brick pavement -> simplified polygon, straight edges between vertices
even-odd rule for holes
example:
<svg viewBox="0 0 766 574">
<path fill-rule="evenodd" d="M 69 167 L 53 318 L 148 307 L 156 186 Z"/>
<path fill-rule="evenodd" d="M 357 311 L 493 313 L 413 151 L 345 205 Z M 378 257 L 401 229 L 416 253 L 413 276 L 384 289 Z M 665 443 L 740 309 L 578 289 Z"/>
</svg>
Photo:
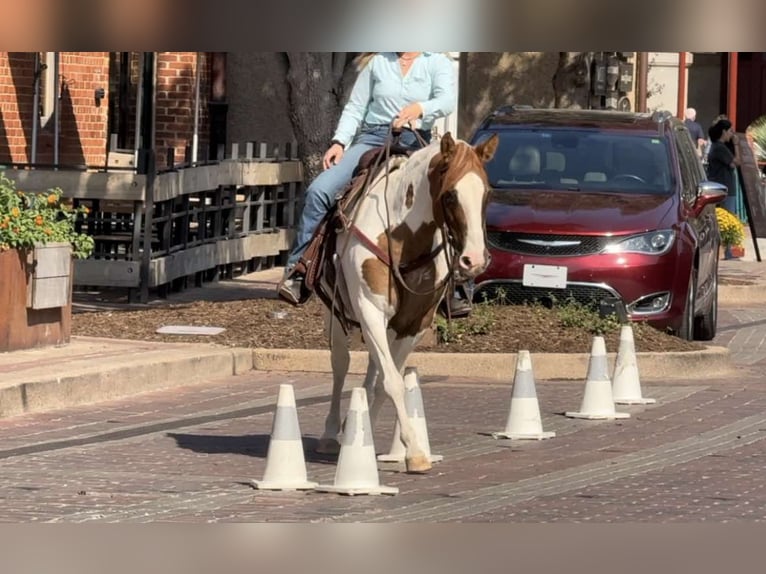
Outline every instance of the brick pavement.
<svg viewBox="0 0 766 574">
<path fill-rule="evenodd" d="M 326 413 L 330 376 L 307 373 L 257 372 L 189 387 L 151 393 L 124 400 L 0 420 L 0 522 L 238 522 L 261 521 L 306 522 L 404 522 L 408 521 L 515 522 L 615 522 L 766 521 L 766 395 L 761 374 L 766 332 L 766 311 L 758 308 L 721 309 L 719 344 L 727 344 L 741 369 L 740 376 L 718 381 L 643 381 L 643 394 L 658 399 L 655 405 L 618 408 L 632 413 L 631 419 L 619 421 L 584 421 L 565 418 L 560 413 L 578 407 L 584 386 L 580 381 L 536 381 L 544 428 L 558 433 L 555 439 L 529 443 L 492 440 L 488 433 L 502 429 L 507 415 L 512 373 L 507 384 L 481 379 L 431 378 L 423 382 L 432 451 L 446 458 L 426 476 L 406 475 L 398 464 L 380 464 L 381 483 L 401 488 L 395 497 L 349 497 L 313 492 L 265 492 L 253 490 L 249 481 L 262 477 L 278 385 L 287 381 L 294 384 L 310 479 L 332 481 L 335 460 L 312 453 Z M 392 409 L 385 407 L 374 436 L 379 452 L 390 446 L 393 423 Z"/>
</svg>

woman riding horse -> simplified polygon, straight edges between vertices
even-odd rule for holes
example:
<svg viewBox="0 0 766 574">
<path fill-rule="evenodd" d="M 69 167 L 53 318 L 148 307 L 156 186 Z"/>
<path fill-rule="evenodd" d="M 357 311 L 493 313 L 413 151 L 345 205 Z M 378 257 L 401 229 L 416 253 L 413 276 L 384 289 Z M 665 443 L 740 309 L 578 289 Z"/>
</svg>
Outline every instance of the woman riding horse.
<svg viewBox="0 0 766 574">
<path fill-rule="evenodd" d="M 451 60 L 442 53 L 420 52 L 399 52 L 395 53 L 366 53 L 359 58 L 358 65 L 361 69 L 341 116 L 331 144 L 323 159 L 324 171 L 307 187 L 304 205 L 294 243 L 288 257 L 284 276 L 278 288 L 278 296 L 293 304 L 300 304 L 304 277 L 296 268 L 317 227 L 336 202 L 337 196 L 350 180 L 361 156 L 367 151 L 385 145 L 392 127 L 396 129 L 419 123 L 418 135 L 424 142 L 429 142 L 434 121 L 451 113 L 455 108 L 456 94 L 454 73 Z M 470 311 L 470 302 L 455 297 L 448 306 L 452 317 L 467 315 Z M 414 131 L 404 131 L 399 138 L 398 146 L 414 150 L 421 146 Z"/>
</svg>

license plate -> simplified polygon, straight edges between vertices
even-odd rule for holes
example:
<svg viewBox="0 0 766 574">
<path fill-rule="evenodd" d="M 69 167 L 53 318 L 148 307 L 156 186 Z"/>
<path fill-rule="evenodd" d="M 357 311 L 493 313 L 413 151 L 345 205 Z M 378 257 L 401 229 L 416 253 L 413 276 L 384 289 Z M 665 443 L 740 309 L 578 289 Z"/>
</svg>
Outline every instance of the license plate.
<svg viewBox="0 0 766 574">
<path fill-rule="evenodd" d="M 522 282 L 523 286 L 562 289 L 566 288 L 567 282 L 567 268 L 562 266 L 539 265 L 533 264 L 524 264 L 523 277 Z"/>
</svg>

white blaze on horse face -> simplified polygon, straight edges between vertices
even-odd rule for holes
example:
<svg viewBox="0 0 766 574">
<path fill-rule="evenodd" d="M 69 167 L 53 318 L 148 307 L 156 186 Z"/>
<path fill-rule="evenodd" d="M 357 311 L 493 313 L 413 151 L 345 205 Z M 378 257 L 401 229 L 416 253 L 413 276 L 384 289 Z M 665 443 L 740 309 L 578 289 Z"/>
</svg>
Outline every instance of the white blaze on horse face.
<svg viewBox="0 0 766 574">
<path fill-rule="evenodd" d="M 488 263 L 486 253 L 485 235 L 483 225 L 483 212 L 485 189 L 485 185 L 481 177 L 475 173 L 471 172 L 462 177 L 457 183 L 455 187 L 457 194 L 458 202 L 462 209 L 465 219 L 467 233 L 462 253 L 459 254 L 458 264 L 461 272 L 470 278 L 474 278 L 484 271 Z"/>
</svg>

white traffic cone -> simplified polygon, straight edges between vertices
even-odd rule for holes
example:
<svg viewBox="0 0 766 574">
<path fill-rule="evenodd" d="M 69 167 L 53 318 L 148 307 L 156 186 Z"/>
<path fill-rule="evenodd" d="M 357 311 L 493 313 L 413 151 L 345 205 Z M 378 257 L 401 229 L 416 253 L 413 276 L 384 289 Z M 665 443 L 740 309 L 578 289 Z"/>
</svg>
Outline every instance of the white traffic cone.
<svg viewBox="0 0 766 574">
<path fill-rule="evenodd" d="M 341 439 L 341 446 L 333 485 L 320 485 L 316 487 L 317 491 L 352 495 L 361 494 L 397 494 L 399 490 L 395 487 L 380 486 L 374 444 L 365 389 L 361 386 L 353 389 Z"/>
<path fill-rule="evenodd" d="M 408 416 L 418 442 L 430 462 L 435 463 L 443 460 L 443 456 L 432 454 L 431 452 L 423 401 L 416 368 L 412 367 L 407 367 L 404 374 L 405 394 L 405 404 Z M 400 437 L 400 426 L 397 420 L 395 425 L 393 438 L 389 454 L 378 455 L 377 460 L 384 462 L 405 462 L 406 448 Z"/>
<path fill-rule="evenodd" d="M 612 385 L 608 372 L 608 365 L 604 338 L 596 335 L 593 340 L 584 394 L 579 412 L 565 412 L 566 417 L 589 419 L 616 419 L 629 418 L 631 414 L 616 412 L 612 392 Z"/>
<path fill-rule="evenodd" d="M 530 353 L 526 350 L 519 350 L 517 359 L 510 408 L 504 432 L 495 432 L 491 434 L 495 438 L 540 440 L 555 437 L 555 432 L 543 432 L 542 423 L 536 391 Z"/>
<path fill-rule="evenodd" d="M 613 399 L 616 404 L 654 404 L 656 399 L 643 398 L 638 370 L 633 331 L 631 325 L 623 325 L 621 329 L 619 346 L 614 369 L 613 379 Z"/>
<path fill-rule="evenodd" d="M 258 489 L 267 490 L 290 490 L 313 489 L 317 483 L 308 481 L 303 448 L 298 420 L 293 387 L 289 384 L 280 384 L 276 412 L 274 417 L 271 436 L 268 449 L 266 467 L 263 480 L 259 481 L 252 481 L 254 486 Z"/>
</svg>

